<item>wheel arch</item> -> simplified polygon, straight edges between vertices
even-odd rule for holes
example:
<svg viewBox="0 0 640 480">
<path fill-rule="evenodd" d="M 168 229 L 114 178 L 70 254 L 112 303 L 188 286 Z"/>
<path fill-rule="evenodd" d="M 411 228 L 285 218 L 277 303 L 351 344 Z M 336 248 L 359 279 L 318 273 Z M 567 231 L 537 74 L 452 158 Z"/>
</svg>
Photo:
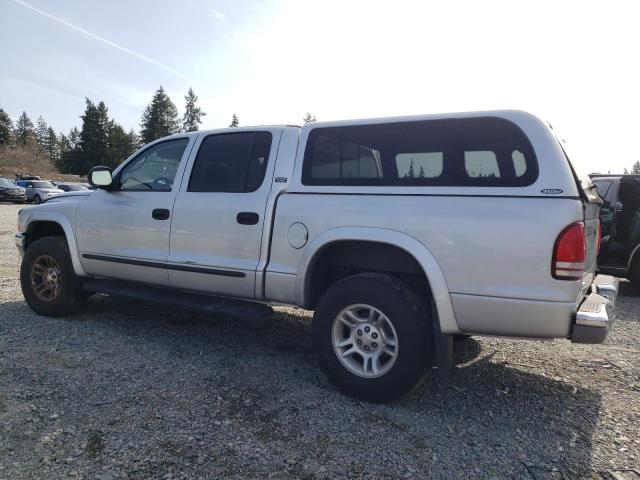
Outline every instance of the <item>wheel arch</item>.
<svg viewBox="0 0 640 480">
<path fill-rule="evenodd" d="M 39 238 L 47 236 L 64 236 L 67 242 L 72 262 L 76 275 L 81 276 L 87 276 L 81 264 L 73 228 L 67 217 L 59 213 L 53 212 L 38 212 L 31 215 L 26 226 L 27 241 L 26 246 L 27 250 L 31 243 Z"/>
<path fill-rule="evenodd" d="M 438 316 L 440 326 L 442 333 L 460 333 L 455 317 L 453 307 L 444 275 L 435 258 L 425 245 L 409 235 L 395 230 L 371 227 L 339 227 L 324 232 L 313 239 L 306 248 L 297 268 L 296 295 L 296 303 L 309 309 L 311 305 L 312 280 L 316 263 L 326 249 L 342 242 L 365 242 L 384 245 L 397 248 L 405 252 L 418 264 L 428 283 Z"/>
</svg>

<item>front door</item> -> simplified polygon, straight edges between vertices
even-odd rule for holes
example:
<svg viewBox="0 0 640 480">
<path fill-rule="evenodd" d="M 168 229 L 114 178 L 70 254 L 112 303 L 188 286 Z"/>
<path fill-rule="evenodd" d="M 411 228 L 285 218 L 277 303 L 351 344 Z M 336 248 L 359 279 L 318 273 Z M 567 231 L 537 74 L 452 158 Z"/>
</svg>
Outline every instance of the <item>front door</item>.
<svg viewBox="0 0 640 480">
<path fill-rule="evenodd" d="M 261 251 L 262 235 L 267 199 L 270 191 L 278 142 L 281 134 L 281 129 L 265 128 L 252 130 L 239 129 L 234 133 L 201 134 L 194 148 L 197 152 L 187 170 L 174 206 L 168 263 L 168 271 L 171 285 L 178 288 L 208 292 L 246 298 L 254 298 L 255 275 Z"/>
<path fill-rule="evenodd" d="M 166 140 L 153 144 L 128 162 L 114 177 L 114 189 L 110 191 L 97 190 L 78 206 L 76 221 L 76 232 L 81 261 L 85 271 L 91 275 L 123 279 L 161 285 L 169 285 L 165 262 L 169 253 L 170 230 L 173 206 L 189 151 L 189 137 Z"/>
</svg>

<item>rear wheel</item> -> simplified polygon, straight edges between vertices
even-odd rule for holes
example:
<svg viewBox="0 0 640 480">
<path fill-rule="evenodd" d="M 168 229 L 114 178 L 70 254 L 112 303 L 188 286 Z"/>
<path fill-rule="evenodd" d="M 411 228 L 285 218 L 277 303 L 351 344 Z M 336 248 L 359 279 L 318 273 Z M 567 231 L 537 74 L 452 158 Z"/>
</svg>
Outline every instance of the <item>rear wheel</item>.
<svg viewBox="0 0 640 480">
<path fill-rule="evenodd" d="M 319 301 L 313 318 L 312 331 L 313 343 L 322 368 L 330 380 L 342 391 L 354 397 L 369 401 L 382 402 L 397 399 L 411 392 L 426 376 L 433 362 L 433 349 L 431 315 L 426 301 L 395 277 L 379 274 L 360 274 L 342 280 L 331 286 Z"/>
<path fill-rule="evenodd" d="M 82 289 L 82 280 L 75 275 L 66 240 L 62 237 L 44 237 L 35 241 L 26 249 L 21 266 L 20 277 L 22 292 L 29 307 L 38 314 L 55 317 L 69 315 L 76 312 L 85 302 L 88 296 Z"/>
<path fill-rule="evenodd" d="M 40 204 L 41 202 L 41 197 L 39 195 L 35 195 L 33 198 L 34 205 L 35 204 Z"/>
</svg>

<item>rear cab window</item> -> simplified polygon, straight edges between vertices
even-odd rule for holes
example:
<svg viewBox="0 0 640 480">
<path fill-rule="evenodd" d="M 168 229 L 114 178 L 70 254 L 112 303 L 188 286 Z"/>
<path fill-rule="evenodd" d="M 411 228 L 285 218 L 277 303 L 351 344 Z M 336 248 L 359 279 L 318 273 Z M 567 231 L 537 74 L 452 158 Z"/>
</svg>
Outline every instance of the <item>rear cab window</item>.
<svg viewBox="0 0 640 480">
<path fill-rule="evenodd" d="M 307 185 L 436 186 L 494 186 L 515 187 L 531 185 L 538 177 L 538 164 L 533 147 L 521 129 L 509 120 L 493 117 L 447 119 L 332 127 L 319 127 L 310 131 L 303 159 L 302 184 Z"/>
</svg>

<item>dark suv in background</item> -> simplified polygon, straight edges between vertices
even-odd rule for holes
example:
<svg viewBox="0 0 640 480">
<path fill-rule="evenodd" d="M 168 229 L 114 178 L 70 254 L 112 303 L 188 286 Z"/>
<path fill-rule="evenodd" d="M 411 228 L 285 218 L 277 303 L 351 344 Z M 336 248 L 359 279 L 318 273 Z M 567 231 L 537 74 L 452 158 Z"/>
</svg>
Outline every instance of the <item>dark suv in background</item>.
<svg viewBox="0 0 640 480">
<path fill-rule="evenodd" d="M 603 202 L 600 213 L 600 217 L 602 232 L 602 243 L 598 259 L 599 269 L 602 273 L 628 278 L 640 289 L 640 175 L 591 174 L 591 178 L 596 185 Z"/>
<path fill-rule="evenodd" d="M 5 178 L 0 177 L 0 201 L 8 201 L 18 203 L 22 203 L 26 202 L 27 197 L 25 188 L 21 187 L 12 181 Z"/>
</svg>

